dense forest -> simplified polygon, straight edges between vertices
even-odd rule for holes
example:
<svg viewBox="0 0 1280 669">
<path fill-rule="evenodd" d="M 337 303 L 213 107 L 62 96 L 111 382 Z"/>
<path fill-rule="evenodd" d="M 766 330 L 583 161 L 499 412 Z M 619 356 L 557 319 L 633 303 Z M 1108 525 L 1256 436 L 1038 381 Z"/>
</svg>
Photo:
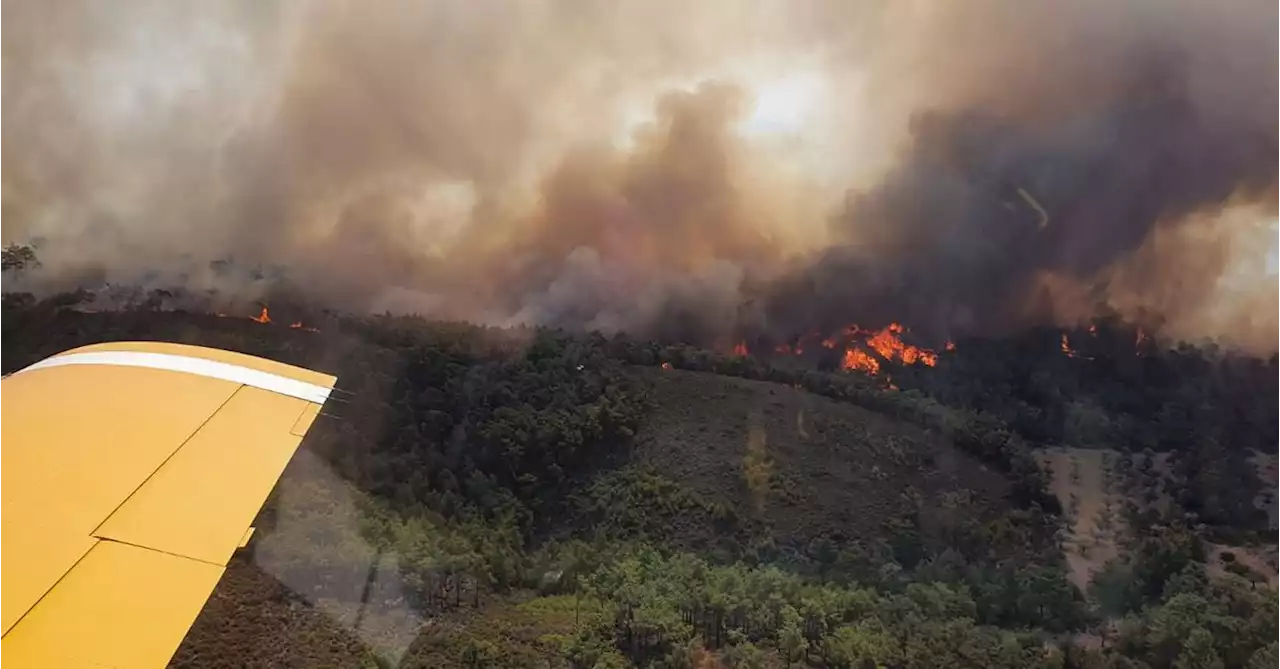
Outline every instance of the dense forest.
<svg viewBox="0 0 1280 669">
<path fill-rule="evenodd" d="M 162 298 L 99 312 L 86 292 L 45 298 L 7 293 L 2 318 L 5 374 L 76 345 L 112 340 L 165 340 L 225 348 L 334 373 L 340 387 L 257 521 L 259 532 L 233 565 L 176 656 L 174 666 L 621 667 L 1272 667 L 1277 664 L 1274 562 L 1264 574 L 1234 556 L 1276 542 L 1274 473 L 1259 477 L 1257 462 L 1277 445 L 1277 362 L 1189 344 L 1161 342 L 1111 315 L 1071 330 L 1043 328 L 1001 338 L 960 339 L 928 366 L 881 360 L 881 375 L 872 376 L 790 356 L 715 352 L 681 343 L 535 329 L 500 329 L 395 316 L 359 316 L 273 306 L 271 321 L 160 309 Z M 1054 493 L 1055 475 L 1037 457 L 1047 447 L 1106 451 L 1124 492 L 1121 547 L 1081 588 L 1064 557 L 1065 532 L 1078 505 Z"/>
</svg>

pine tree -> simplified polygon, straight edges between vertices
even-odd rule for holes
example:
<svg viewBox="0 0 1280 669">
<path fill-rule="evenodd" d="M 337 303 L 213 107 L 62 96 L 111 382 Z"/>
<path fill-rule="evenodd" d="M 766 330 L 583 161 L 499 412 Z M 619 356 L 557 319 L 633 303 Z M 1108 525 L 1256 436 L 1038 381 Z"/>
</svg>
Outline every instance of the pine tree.
<svg viewBox="0 0 1280 669">
<path fill-rule="evenodd" d="M 1222 669 L 1224 665 L 1214 649 L 1214 642 L 1212 634 L 1202 628 L 1195 628 L 1187 638 L 1173 665 L 1175 669 Z"/>
<path fill-rule="evenodd" d="M 781 609 L 781 625 L 778 631 L 778 646 L 783 652 L 788 663 L 794 662 L 808 649 L 808 642 L 804 636 L 801 624 L 801 616 L 795 608 L 788 604 Z"/>
</svg>

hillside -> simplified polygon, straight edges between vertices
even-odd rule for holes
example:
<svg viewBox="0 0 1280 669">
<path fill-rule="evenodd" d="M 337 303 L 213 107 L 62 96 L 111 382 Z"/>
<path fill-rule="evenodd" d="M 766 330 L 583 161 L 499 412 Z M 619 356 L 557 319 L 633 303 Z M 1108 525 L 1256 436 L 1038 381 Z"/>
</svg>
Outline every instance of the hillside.
<svg viewBox="0 0 1280 669">
<path fill-rule="evenodd" d="M 241 555 L 234 558 L 182 645 L 170 663 L 170 667 L 193 667 L 227 669 L 234 667 L 376 667 L 376 658 L 359 638 Z"/>
<path fill-rule="evenodd" d="M 663 473 L 699 495 L 737 509 L 778 543 L 801 547 L 823 536 L 839 542 L 884 535 L 888 524 L 910 517 L 921 508 L 940 509 L 946 500 L 963 505 L 963 512 L 981 518 L 994 516 L 1008 485 L 1004 478 L 954 447 L 945 437 L 904 421 L 785 385 L 703 373 L 649 368 L 635 371 L 652 384 L 656 405 L 637 434 L 632 461 Z M 755 468 L 759 480 L 750 481 L 747 472 Z"/>
<path fill-rule="evenodd" d="M 1274 655 L 1275 599 L 1229 569 L 1224 547 L 1254 545 L 1266 538 L 1267 513 L 1228 520 L 1236 500 L 1263 498 L 1249 448 L 1214 439 L 1224 422 L 1257 407 L 1231 405 L 1240 388 L 1220 397 L 1201 379 L 1215 362 L 1191 349 L 1145 352 L 1141 368 L 1202 392 L 1202 410 L 1186 417 L 1199 441 L 1185 445 L 1143 412 L 1171 412 L 1169 388 L 1124 381 L 1133 369 L 1102 370 L 1103 352 L 1064 362 L 1059 350 L 1036 345 L 1043 333 L 1004 343 L 968 341 L 929 369 L 892 368 L 897 389 L 857 373 L 807 369 L 796 361 L 711 353 L 683 345 L 532 330 L 498 330 L 401 318 L 306 314 L 307 329 L 232 317 L 141 309 L 96 313 L 78 311 L 74 295 L 39 302 L 6 296 L 3 326 L 6 372 L 75 345 L 111 339 L 164 339 L 226 348 L 337 373 L 346 401 L 327 408 L 256 522 L 259 531 L 231 568 L 174 660 L 176 666 L 783 666 L 1116 666 L 1133 658 L 1158 668 L 1208 653 L 1228 666 L 1263 666 Z M 1117 505 L 1117 530 L 1087 572 L 1069 569 L 1083 527 L 1069 496 L 1105 480 L 1139 503 Z M 1119 449 L 1106 456 L 1116 476 L 1089 469 L 1075 484 L 1060 464 L 1042 472 L 1036 453 L 1084 439 Z M 1125 444 L 1148 433 L 1160 448 L 1160 491 L 1146 496 L 1145 446 Z M 1257 413 L 1248 439 L 1265 440 L 1266 413 Z M 989 389 L 945 381 L 963 376 L 987 379 Z M 1254 376 L 1250 361 L 1229 360 L 1236 372 Z M 1252 478 L 1235 478 L 1239 461 Z"/>
</svg>

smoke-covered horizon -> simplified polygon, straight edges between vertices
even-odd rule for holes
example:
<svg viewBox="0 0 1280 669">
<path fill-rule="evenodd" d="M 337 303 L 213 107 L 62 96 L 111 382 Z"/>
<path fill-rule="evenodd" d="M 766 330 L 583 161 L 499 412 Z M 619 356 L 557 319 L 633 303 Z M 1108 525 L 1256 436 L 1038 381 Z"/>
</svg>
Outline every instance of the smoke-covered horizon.
<svg viewBox="0 0 1280 669">
<path fill-rule="evenodd" d="M 53 287 L 106 281 L 171 283 L 251 299 L 266 297 L 272 283 L 212 268 L 212 260 L 286 269 L 291 287 L 317 303 L 344 309 L 405 312 L 503 325 L 521 323 L 656 334 L 709 342 L 751 331 L 782 339 L 801 333 L 900 320 L 931 339 L 1082 319 L 1101 306 L 1162 321 L 1172 337 L 1218 337 L 1258 352 L 1277 349 L 1277 9 L 1273 3 L 1161 2 L 1034 4 L 992 0 L 949 5 L 922 2 L 582 3 L 524 0 L 504 2 L 238 2 L 184 7 L 142 0 L 114 4 L 10 2 L 4 8 L 4 240 L 40 240 L 41 269 L 26 280 Z"/>
</svg>

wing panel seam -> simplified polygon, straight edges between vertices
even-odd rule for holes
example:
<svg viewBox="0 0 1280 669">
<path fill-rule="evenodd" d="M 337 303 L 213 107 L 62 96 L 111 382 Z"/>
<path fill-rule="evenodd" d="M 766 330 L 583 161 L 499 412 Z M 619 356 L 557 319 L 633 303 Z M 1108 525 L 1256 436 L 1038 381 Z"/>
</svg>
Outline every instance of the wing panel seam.
<svg viewBox="0 0 1280 669">
<path fill-rule="evenodd" d="M 202 430 L 213 420 L 241 390 L 244 386 L 237 387 L 208 417 L 194 430 L 152 471 L 122 500 L 106 514 L 90 533 L 93 537 L 101 539 L 110 539 L 99 535 L 104 524 L 130 500 L 142 488 L 180 451 Z"/>
<path fill-rule="evenodd" d="M 7 635 L 19 626 L 22 620 L 44 600 L 54 589 L 60 583 L 89 555 L 96 543 L 103 540 L 95 536 L 89 537 L 95 540 L 94 544 L 90 545 L 89 549 L 84 551 L 76 561 L 57 578 L 50 585 L 20 616 L 13 621 L 13 622 L 0 638 Z"/>
<path fill-rule="evenodd" d="M 109 542 L 144 550 L 176 558 L 187 560 L 221 568 L 225 568 L 229 565 L 198 558 L 178 553 L 167 551 L 144 545 L 121 540 L 111 537 L 94 535 L 94 538 L 104 542 Z"/>
</svg>

